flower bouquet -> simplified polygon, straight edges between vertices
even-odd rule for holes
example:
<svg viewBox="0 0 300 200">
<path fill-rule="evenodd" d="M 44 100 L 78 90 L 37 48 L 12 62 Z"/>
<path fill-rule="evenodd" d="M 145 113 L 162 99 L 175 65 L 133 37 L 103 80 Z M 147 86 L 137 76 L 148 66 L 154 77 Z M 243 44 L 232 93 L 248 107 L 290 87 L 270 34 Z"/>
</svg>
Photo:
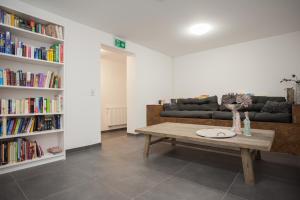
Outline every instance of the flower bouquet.
<svg viewBox="0 0 300 200">
<path fill-rule="evenodd" d="M 251 95 L 243 94 L 233 94 L 233 93 L 226 95 L 223 99 L 223 103 L 227 109 L 231 110 L 233 114 L 233 122 L 232 129 L 230 129 L 238 134 L 240 134 L 242 133 L 241 126 L 241 122 L 240 115 L 238 111 L 239 109 L 248 107 L 252 104 L 252 100 L 250 96 Z"/>
</svg>

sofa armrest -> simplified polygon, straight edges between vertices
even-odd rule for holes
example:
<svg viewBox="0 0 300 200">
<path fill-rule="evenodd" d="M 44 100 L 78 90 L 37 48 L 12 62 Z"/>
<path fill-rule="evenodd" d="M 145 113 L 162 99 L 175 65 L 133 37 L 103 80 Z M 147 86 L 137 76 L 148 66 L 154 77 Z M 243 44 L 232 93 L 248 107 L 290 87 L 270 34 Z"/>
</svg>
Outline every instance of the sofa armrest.
<svg viewBox="0 0 300 200">
<path fill-rule="evenodd" d="M 160 112 L 163 111 L 163 106 L 161 105 L 147 105 L 147 126 L 156 124 L 160 123 Z"/>
<path fill-rule="evenodd" d="M 292 108 L 292 111 L 293 123 L 300 124 L 300 104 L 294 104 Z"/>
</svg>

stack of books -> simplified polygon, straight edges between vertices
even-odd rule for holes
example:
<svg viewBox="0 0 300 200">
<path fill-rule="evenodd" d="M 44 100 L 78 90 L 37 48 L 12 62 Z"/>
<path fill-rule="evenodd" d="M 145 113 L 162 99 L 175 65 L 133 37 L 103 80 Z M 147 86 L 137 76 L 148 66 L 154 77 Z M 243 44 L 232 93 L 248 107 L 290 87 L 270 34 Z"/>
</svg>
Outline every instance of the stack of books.
<svg viewBox="0 0 300 200">
<path fill-rule="evenodd" d="M 37 141 L 32 141 L 22 138 L 17 138 L 17 139 L 10 141 L 1 141 L 0 144 L 0 165 L 13 164 L 15 163 L 33 159 L 41 157 L 45 154 L 44 153 L 40 145 L 38 145 Z"/>
<path fill-rule="evenodd" d="M 28 20 L 25 19 L 14 14 L 6 12 L 6 11 L 0 9 L 0 23 L 15 27 L 21 28 L 30 31 L 46 35 L 60 39 L 64 39 L 63 32 L 63 28 L 60 26 L 52 24 L 44 24 L 38 23 L 32 19 Z"/>
<path fill-rule="evenodd" d="M 0 122 L 0 137 L 5 136 L 16 135 L 20 134 L 37 132 L 41 131 L 54 130 L 61 129 L 61 116 L 59 115 L 56 115 L 52 116 L 38 116 L 30 117 L 14 118 L 2 119 Z"/>
<path fill-rule="evenodd" d="M 49 48 L 43 47 L 35 47 L 31 45 L 19 40 L 18 38 L 13 36 L 10 31 L 5 31 L 7 32 L 0 32 L 0 53 L 2 53 L 14 55 L 21 57 L 25 57 L 33 59 L 46 60 L 46 61 L 62 63 L 64 62 L 64 44 L 62 44 L 58 43 L 53 45 Z"/>
<path fill-rule="evenodd" d="M 33 74 L 35 73 L 27 72 L 23 72 L 22 70 L 14 71 L 13 71 L 9 69 L 4 69 L 0 67 L 0 87 L 1 85 L 8 86 L 20 86 L 31 87 L 52 88 L 61 88 L 61 77 L 55 74 L 54 72 L 48 71 L 47 74 L 41 73 Z"/>
<path fill-rule="evenodd" d="M 63 110 L 63 96 L 61 95 L 56 95 L 53 99 L 42 97 L 33 98 L 17 99 L 0 99 L 0 114 L 4 115 L 11 114 L 23 114 L 44 113 L 61 113 Z"/>
</svg>

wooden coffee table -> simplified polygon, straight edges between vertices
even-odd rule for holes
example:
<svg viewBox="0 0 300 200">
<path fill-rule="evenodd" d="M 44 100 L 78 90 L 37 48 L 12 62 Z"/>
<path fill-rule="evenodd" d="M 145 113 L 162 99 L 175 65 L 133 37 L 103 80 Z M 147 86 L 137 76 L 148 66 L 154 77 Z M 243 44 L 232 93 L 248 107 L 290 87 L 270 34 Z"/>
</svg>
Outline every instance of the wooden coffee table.
<svg viewBox="0 0 300 200">
<path fill-rule="evenodd" d="M 208 151 L 216 152 L 231 155 L 237 156 L 241 156 L 242 160 L 245 183 L 251 185 L 255 184 L 255 178 L 254 174 L 252 161 L 255 159 L 260 159 L 260 151 L 270 151 L 273 142 L 275 131 L 271 130 L 251 129 L 252 136 L 237 135 L 237 136 L 231 138 L 217 139 L 207 138 L 196 135 L 196 131 L 201 129 L 214 128 L 220 128 L 229 129 L 228 127 L 212 126 L 188 124 L 176 123 L 168 123 L 164 123 L 150 126 L 143 128 L 137 129 L 136 132 L 144 134 L 145 138 L 144 157 L 148 158 L 151 144 L 152 145 L 159 142 L 168 142 L 175 146 L 177 144 L 186 145 Z M 152 141 L 151 139 L 152 135 L 158 137 L 158 139 Z"/>
</svg>

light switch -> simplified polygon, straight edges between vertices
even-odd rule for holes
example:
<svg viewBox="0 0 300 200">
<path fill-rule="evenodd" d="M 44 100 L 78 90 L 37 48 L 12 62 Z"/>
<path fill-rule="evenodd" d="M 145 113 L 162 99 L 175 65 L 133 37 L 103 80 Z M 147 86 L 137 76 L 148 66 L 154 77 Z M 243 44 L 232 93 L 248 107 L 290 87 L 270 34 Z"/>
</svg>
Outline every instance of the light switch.
<svg viewBox="0 0 300 200">
<path fill-rule="evenodd" d="M 95 96 L 95 90 L 93 89 L 91 89 L 90 94 L 90 96 Z"/>
</svg>

